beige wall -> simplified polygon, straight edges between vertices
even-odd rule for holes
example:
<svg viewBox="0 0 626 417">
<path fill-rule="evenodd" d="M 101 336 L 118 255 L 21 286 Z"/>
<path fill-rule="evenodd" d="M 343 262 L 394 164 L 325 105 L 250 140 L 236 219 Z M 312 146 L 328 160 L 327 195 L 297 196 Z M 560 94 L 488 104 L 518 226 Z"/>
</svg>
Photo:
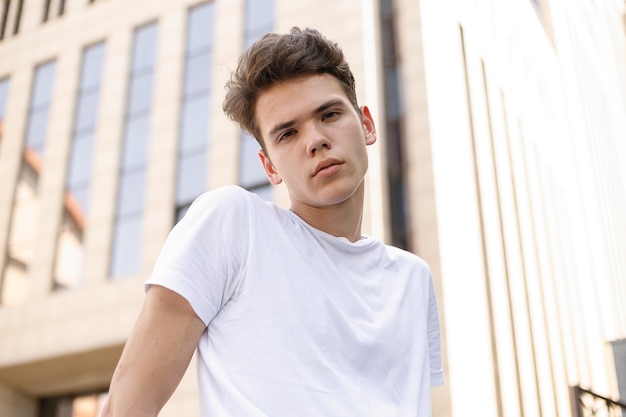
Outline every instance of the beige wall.
<svg viewBox="0 0 626 417">
<path fill-rule="evenodd" d="M 530 1 L 397 0 L 397 34 L 404 101 L 407 174 L 413 248 L 432 266 L 441 312 L 446 384 L 435 389 L 434 417 L 461 416 L 480 399 L 480 416 L 570 416 L 568 386 L 579 384 L 615 398 L 617 392 L 608 342 L 626 337 L 626 243 L 625 239 L 626 172 L 626 50 L 622 3 L 550 1 L 547 33 Z M 42 2 L 26 0 L 20 35 L 0 41 L 0 77 L 12 77 L 0 153 L 0 253 L 5 253 L 18 177 L 34 66 L 56 57 L 57 66 L 44 169 L 39 180 L 38 214 L 31 225 L 38 232 L 28 279 L 28 299 L 19 306 L 0 306 L 0 415 L 34 415 L 38 397 L 105 388 L 143 300 L 143 283 L 171 226 L 185 35 L 186 9 L 198 1 L 183 0 L 141 1 L 100 0 L 91 5 L 81 0 L 66 1 L 66 13 L 41 26 Z M 160 22 L 146 204 L 141 273 L 121 280 L 109 281 L 108 270 L 133 28 L 151 21 Z M 295 25 L 315 27 L 341 44 L 356 75 L 359 100 L 371 108 L 379 130 L 378 143 L 371 147 L 363 231 L 388 240 L 386 193 L 380 33 L 377 0 L 341 0 L 320 8 L 320 1 L 276 0 L 276 30 L 282 32 Z M 102 40 L 106 41 L 90 211 L 84 238 L 86 274 L 82 287 L 70 291 L 50 292 L 58 229 L 62 218 L 62 198 L 82 48 Z M 209 184 L 213 187 L 237 182 L 238 129 L 221 114 L 222 88 L 238 57 L 243 39 L 243 0 L 216 0 L 214 64 Z M 193 365 L 162 416 L 198 414 Z M 285 188 L 277 189 L 277 203 L 289 205 Z"/>
<path fill-rule="evenodd" d="M 421 1 L 421 13 L 427 104 L 420 106 L 419 94 L 412 95 L 412 109 L 427 109 L 427 130 L 412 130 L 429 143 L 414 139 L 416 147 L 431 152 L 431 160 L 419 161 L 417 150 L 411 174 L 416 192 L 413 210 L 419 220 L 425 197 L 433 195 L 436 210 L 435 263 L 441 265 L 441 283 L 448 366 L 447 371 L 453 415 L 461 415 L 463 407 L 481 397 L 481 415 L 525 416 L 570 416 L 568 386 L 578 384 L 617 399 L 614 368 L 608 342 L 625 337 L 626 273 L 622 256 L 625 252 L 623 204 L 625 195 L 624 152 L 625 113 L 623 4 L 551 1 L 545 29 L 530 1 L 500 2 Z M 422 171 L 432 164 L 434 191 L 417 192 L 429 178 Z M 426 238 L 435 226 L 419 223 L 418 237 Z M 425 87 L 418 82 L 409 88 L 419 92 Z"/>
</svg>

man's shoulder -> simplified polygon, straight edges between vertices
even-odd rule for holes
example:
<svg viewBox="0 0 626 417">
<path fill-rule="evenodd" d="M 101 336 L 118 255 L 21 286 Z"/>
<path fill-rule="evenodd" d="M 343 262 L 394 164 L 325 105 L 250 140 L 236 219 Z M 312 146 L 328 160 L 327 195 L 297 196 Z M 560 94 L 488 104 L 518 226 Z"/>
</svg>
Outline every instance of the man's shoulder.
<svg viewBox="0 0 626 417">
<path fill-rule="evenodd" d="M 213 189 L 202 194 L 198 197 L 194 203 L 201 203 L 208 204 L 208 202 L 227 203 L 231 203 L 241 201 L 245 201 L 253 196 L 253 193 L 237 185 L 226 185 Z"/>
<path fill-rule="evenodd" d="M 414 253 L 396 246 L 386 244 L 385 247 L 389 256 L 397 261 L 409 266 L 427 271 L 430 271 L 430 267 L 426 261 L 418 255 Z"/>
<path fill-rule="evenodd" d="M 255 194 L 237 185 L 228 185 L 213 189 L 202 194 L 195 200 L 189 210 L 191 211 L 221 210 L 231 211 L 243 210 L 269 204 Z"/>
<path fill-rule="evenodd" d="M 281 211 L 274 203 L 264 200 L 256 194 L 236 185 L 229 185 L 213 189 L 202 194 L 190 206 L 181 223 L 200 226 L 209 223 L 213 225 L 223 225 L 236 223 L 236 225 L 243 227 L 247 224 L 254 224 L 259 222 L 263 223 L 279 217 Z"/>
</svg>

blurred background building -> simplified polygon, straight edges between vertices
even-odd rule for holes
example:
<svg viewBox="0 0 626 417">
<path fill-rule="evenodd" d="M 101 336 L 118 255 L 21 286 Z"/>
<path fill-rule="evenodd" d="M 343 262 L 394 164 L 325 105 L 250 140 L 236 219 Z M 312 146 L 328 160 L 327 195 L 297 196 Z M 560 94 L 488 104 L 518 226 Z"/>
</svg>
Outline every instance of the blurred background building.
<svg viewBox="0 0 626 417">
<path fill-rule="evenodd" d="M 195 197 L 207 190 L 234 182 L 286 207 L 286 190 L 269 186 L 257 160 L 257 144 L 222 115 L 223 86 L 243 49 L 266 31 L 286 32 L 293 25 L 314 27 L 341 44 L 356 76 L 359 100 L 373 111 L 380 140 L 371 148 L 364 222 L 365 232 L 420 254 L 430 264 L 436 284 L 441 315 L 446 385 L 434 389 L 434 416 L 567 417 L 578 415 L 573 403 L 593 401 L 575 386 L 615 400 L 626 401 L 626 36 L 624 0 L 91 0 L 2 0 L 0 12 L 0 417 L 93 417 L 103 402 L 114 367 L 143 300 L 143 286 L 165 237 Z M 198 415 L 193 365 L 161 416 Z"/>
</svg>

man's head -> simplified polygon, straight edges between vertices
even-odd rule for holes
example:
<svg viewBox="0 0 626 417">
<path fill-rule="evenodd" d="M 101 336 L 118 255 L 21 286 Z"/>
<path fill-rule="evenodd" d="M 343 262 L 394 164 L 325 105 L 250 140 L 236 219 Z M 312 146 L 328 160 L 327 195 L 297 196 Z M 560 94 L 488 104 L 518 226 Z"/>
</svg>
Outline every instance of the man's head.
<svg viewBox="0 0 626 417">
<path fill-rule="evenodd" d="M 314 29 L 301 29 L 295 27 L 286 35 L 266 34 L 241 56 L 237 68 L 226 85 L 227 92 L 223 105 L 223 111 L 245 131 L 254 136 L 264 150 L 267 150 L 256 118 L 255 106 L 261 93 L 278 83 L 306 75 L 327 73 L 337 78 L 348 98 L 356 110 L 360 113 L 356 97 L 354 77 L 339 46 Z"/>
</svg>

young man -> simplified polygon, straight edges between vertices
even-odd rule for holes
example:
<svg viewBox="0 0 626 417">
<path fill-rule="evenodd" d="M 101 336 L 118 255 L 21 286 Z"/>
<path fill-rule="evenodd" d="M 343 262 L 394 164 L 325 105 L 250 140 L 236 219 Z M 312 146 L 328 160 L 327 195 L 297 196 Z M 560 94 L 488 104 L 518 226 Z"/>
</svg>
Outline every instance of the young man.
<svg viewBox="0 0 626 417">
<path fill-rule="evenodd" d="M 227 87 L 224 111 L 260 141 L 260 159 L 272 184 L 285 183 L 291 200 L 290 210 L 281 209 L 235 186 L 221 188 L 200 196 L 167 239 L 148 284 L 145 304 L 115 371 L 104 416 L 156 416 L 176 387 L 197 347 L 201 416 L 272 417 L 341 416 L 370 417 L 399 416 L 424 417 L 430 415 L 430 386 L 442 382 L 437 308 L 429 269 L 419 257 L 360 234 L 364 196 L 364 178 L 368 164 L 366 146 L 375 143 L 376 133 L 370 110 L 357 104 L 353 76 L 339 47 L 314 30 L 293 28 L 287 35 L 267 34 L 243 56 Z"/>
</svg>

